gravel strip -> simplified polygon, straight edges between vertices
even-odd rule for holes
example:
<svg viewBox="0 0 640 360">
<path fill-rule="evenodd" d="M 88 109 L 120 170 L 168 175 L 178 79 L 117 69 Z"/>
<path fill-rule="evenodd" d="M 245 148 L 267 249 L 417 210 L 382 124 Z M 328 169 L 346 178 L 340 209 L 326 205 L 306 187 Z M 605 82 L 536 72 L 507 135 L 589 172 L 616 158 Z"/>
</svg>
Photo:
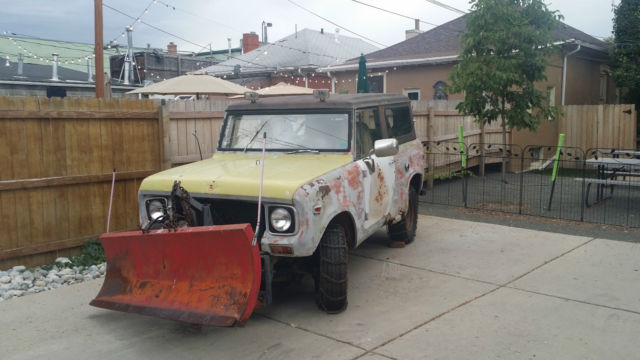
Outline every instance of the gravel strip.
<svg viewBox="0 0 640 360">
<path fill-rule="evenodd" d="M 67 267 L 64 265 L 72 262 L 67 258 L 61 257 L 56 259 L 55 264 L 49 271 L 39 267 L 28 269 L 24 266 L 17 266 L 5 271 L 0 271 L 0 302 L 27 295 L 58 288 L 76 283 L 92 280 L 104 276 L 106 269 L 106 263 L 84 267 Z"/>
</svg>

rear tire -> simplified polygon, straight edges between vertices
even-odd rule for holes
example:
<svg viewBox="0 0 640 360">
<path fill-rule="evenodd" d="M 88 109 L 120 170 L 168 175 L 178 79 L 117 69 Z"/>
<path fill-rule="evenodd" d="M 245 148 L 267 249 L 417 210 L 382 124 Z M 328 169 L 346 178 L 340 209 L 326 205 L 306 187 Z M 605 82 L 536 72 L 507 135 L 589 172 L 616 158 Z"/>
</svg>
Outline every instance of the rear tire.
<svg viewBox="0 0 640 360">
<path fill-rule="evenodd" d="M 321 309 L 328 313 L 338 313 L 343 311 L 347 306 L 347 273 L 348 251 L 346 231 L 342 225 L 337 223 L 331 223 L 325 231 L 319 245 L 318 254 L 318 269 L 316 281 L 316 302 Z"/>
<path fill-rule="evenodd" d="M 406 244 L 409 244 L 414 241 L 416 233 L 418 216 L 417 218 L 418 202 L 418 193 L 414 187 L 409 187 L 409 202 L 407 212 L 401 221 L 395 224 L 389 224 L 388 229 L 389 238 L 391 243 L 396 242 L 402 242 Z"/>
</svg>

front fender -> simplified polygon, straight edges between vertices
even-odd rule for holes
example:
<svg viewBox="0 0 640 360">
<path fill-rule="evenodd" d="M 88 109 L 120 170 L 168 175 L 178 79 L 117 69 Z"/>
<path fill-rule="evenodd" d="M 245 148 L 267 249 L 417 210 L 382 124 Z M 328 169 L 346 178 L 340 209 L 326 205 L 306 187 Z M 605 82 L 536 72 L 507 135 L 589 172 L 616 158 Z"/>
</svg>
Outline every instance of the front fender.
<svg viewBox="0 0 640 360">
<path fill-rule="evenodd" d="M 295 235 L 286 236 L 266 233 L 262 240 L 262 250 L 270 252 L 269 244 L 287 245 L 293 248 L 293 256 L 299 257 L 312 255 L 317 247 L 326 228 L 336 215 L 346 211 L 351 215 L 356 225 L 355 235 L 361 233 L 358 224 L 364 224 L 364 209 L 362 205 L 364 192 L 360 175 L 360 169 L 356 163 L 352 163 L 316 178 L 301 187 L 294 193 L 293 202 L 298 216 L 297 223 L 298 229 Z"/>
</svg>

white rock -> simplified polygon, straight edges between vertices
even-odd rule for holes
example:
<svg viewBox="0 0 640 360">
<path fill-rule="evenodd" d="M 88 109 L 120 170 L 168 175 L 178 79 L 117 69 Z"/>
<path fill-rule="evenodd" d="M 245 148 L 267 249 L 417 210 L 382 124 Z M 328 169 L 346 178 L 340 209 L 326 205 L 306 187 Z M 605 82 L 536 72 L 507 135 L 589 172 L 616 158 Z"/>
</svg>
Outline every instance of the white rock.
<svg viewBox="0 0 640 360">
<path fill-rule="evenodd" d="M 9 296 L 14 297 L 19 297 L 23 295 L 24 293 L 24 291 L 20 290 L 10 290 L 5 293 Z"/>
<path fill-rule="evenodd" d="M 6 275 L 1 277 L 0 278 L 0 284 L 6 284 L 11 283 L 12 280 L 10 276 Z"/>
<path fill-rule="evenodd" d="M 36 280 L 34 283 L 34 287 L 44 287 L 46 286 L 46 282 L 42 280 Z"/>
<path fill-rule="evenodd" d="M 25 290 L 29 289 L 32 285 L 32 283 L 30 282 L 23 282 L 18 284 L 17 284 L 15 288 L 17 290 Z"/>
<path fill-rule="evenodd" d="M 55 283 L 62 283 L 63 281 L 60 277 L 54 274 L 51 274 L 47 276 L 47 280 L 49 281 L 50 285 L 54 284 Z"/>
<path fill-rule="evenodd" d="M 71 263 L 71 261 L 66 257 L 58 257 L 55 261 L 55 263 L 65 264 L 67 263 Z"/>
<path fill-rule="evenodd" d="M 58 276 L 63 276 L 70 275 L 74 274 L 73 270 L 69 268 L 64 268 L 58 272 Z"/>
<path fill-rule="evenodd" d="M 61 278 L 62 282 L 68 282 L 74 279 L 74 275 L 63 275 Z"/>
<path fill-rule="evenodd" d="M 28 290 L 28 292 L 36 293 L 41 292 L 45 290 L 44 287 L 34 286 L 34 287 Z"/>
<path fill-rule="evenodd" d="M 83 275 L 85 281 L 89 281 L 94 279 L 93 278 L 91 275 L 87 274 Z"/>
<path fill-rule="evenodd" d="M 48 287 L 51 289 L 56 289 L 61 287 L 64 285 L 60 285 L 62 284 L 55 282 L 51 282 L 53 283 L 50 283 Z"/>
<path fill-rule="evenodd" d="M 0 271 L 0 278 L 6 276 L 7 276 L 10 274 L 6 271 Z"/>
<path fill-rule="evenodd" d="M 14 266 L 12 269 L 12 271 L 22 272 L 26 270 L 26 267 L 22 265 L 18 265 L 20 266 Z"/>
<path fill-rule="evenodd" d="M 22 283 L 24 281 L 23 277 L 18 275 L 18 276 L 13 277 L 11 282 L 14 283 Z"/>
<path fill-rule="evenodd" d="M 98 267 L 95 265 L 91 265 L 88 270 L 91 272 L 95 272 L 99 271 Z"/>
<path fill-rule="evenodd" d="M 77 280 L 83 280 L 84 278 L 84 277 L 81 273 L 77 273 L 74 275 L 74 279 Z"/>
<path fill-rule="evenodd" d="M 33 280 L 35 276 L 34 275 L 31 271 L 28 270 L 22 273 L 22 277 L 26 280 Z"/>
</svg>

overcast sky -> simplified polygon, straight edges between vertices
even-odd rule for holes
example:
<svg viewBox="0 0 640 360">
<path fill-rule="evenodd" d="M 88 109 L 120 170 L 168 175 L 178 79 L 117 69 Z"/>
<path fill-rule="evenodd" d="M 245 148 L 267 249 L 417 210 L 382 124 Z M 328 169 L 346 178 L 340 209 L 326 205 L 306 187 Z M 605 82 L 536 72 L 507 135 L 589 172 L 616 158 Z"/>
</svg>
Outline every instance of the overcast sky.
<svg viewBox="0 0 640 360">
<path fill-rule="evenodd" d="M 338 26 L 342 35 L 354 36 L 352 31 L 373 41 L 387 46 L 404 40 L 404 31 L 413 27 L 413 21 L 369 7 L 350 0 L 159 0 L 104 0 L 104 4 L 112 7 L 134 18 L 141 15 L 141 20 L 166 32 L 155 29 L 143 23 L 135 23 L 134 28 L 134 45 L 144 47 L 148 42 L 153 47 L 165 48 L 171 40 L 178 45 L 178 51 L 197 51 L 212 44 L 213 49 L 227 49 L 227 38 L 232 38 L 232 46 L 238 46 L 242 33 L 253 31 L 260 35 L 262 21 L 272 22 L 273 26 L 269 28 L 268 39 L 274 41 L 293 33 L 297 24 L 298 29 L 308 28 L 333 32 Z M 94 38 L 93 28 L 94 1 L 90 0 L 0 0 L 1 15 L 0 31 L 51 39 L 92 43 Z M 564 22 L 587 33 L 601 38 L 612 35 L 612 0 L 555 0 L 546 2 L 551 10 L 558 10 L 565 17 Z M 426 0 L 361 0 L 359 1 L 435 24 L 441 24 L 461 15 L 433 4 Z M 113 38 L 126 45 L 126 39 L 119 36 L 125 28 L 136 21 L 109 8 L 103 7 L 105 44 Z M 440 0 L 440 2 L 467 12 L 469 6 L 468 0 Z M 297 6 L 292 1 L 339 25 L 337 26 L 315 16 Z M 423 23 L 420 30 L 427 30 L 433 27 Z"/>
</svg>

